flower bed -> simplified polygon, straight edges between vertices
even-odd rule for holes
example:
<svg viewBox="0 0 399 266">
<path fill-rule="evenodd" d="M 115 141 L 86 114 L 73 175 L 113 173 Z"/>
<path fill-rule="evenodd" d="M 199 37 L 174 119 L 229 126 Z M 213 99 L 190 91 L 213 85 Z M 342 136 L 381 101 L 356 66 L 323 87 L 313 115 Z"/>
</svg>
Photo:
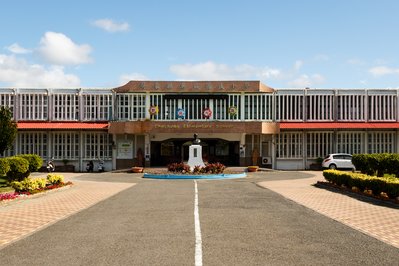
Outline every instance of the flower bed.
<svg viewBox="0 0 399 266">
<path fill-rule="evenodd" d="M 59 188 L 70 185 L 72 185 L 72 182 L 64 182 L 64 177 L 61 175 L 50 174 L 45 178 L 26 178 L 21 181 L 15 181 L 11 182 L 11 186 L 16 192 L 0 193 L 0 201 L 11 200 L 24 196 L 27 196 Z"/>
</svg>

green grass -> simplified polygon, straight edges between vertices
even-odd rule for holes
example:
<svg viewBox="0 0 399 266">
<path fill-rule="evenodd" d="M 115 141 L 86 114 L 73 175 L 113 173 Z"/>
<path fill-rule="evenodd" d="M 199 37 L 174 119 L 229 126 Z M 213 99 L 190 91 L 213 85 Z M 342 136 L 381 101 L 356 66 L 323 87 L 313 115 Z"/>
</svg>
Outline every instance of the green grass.
<svg viewBox="0 0 399 266">
<path fill-rule="evenodd" d="M 14 189 L 12 187 L 8 186 L 7 181 L 4 177 L 0 177 L 0 193 L 13 192 L 14 192 Z"/>
</svg>

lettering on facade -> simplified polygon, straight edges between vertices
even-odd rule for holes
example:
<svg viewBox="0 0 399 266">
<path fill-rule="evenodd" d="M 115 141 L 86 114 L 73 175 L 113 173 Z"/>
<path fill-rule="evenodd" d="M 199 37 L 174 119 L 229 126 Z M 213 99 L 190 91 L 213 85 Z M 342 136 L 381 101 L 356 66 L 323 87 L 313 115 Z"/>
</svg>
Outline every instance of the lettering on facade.
<svg viewBox="0 0 399 266">
<path fill-rule="evenodd" d="M 161 124 L 155 124 L 154 128 L 167 129 L 208 129 L 212 128 L 229 129 L 233 128 L 233 125 L 229 124 L 222 125 L 218 124 L 214 125 L 210 124 L 192 124 L 187 123 L 183 124 L 165 124 L 167 125 Z"/>
</svg>

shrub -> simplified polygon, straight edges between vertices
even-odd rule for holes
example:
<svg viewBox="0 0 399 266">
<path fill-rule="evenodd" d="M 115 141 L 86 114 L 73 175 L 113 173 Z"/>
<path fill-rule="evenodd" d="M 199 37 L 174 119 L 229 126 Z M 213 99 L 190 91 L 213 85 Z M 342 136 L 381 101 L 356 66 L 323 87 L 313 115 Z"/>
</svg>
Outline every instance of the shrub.
<svg viewBox="0 0 399 266">
<path fill-rule="evenodd" d="M 46 184 L 47 182 L 45 178 L 36 178 L 34 179 L 30 178 L 26 178 L 21 181 L 15 181 L 11 182 L 11 186 L 15 189 L 16 192 L 28 192 L 33 193 L 38 191 L 39 190 L 43 190 L 46 186 Z"/>
<path fill-rule="evenodd" d="M 386 173 L 390 174 L 394 174 L 399 178 L 399 154 L 385 153 L 379 154 L 354 154 L 352 158 L 352 162 L 355 166 L 357 170 L 361 171 L 361 173 L 371 175 L 376 175 L 382 178 Z"/>
<path fill-rule="evenodd" d="M 9 172 L 10 168 L 8 161 L 6 158 L 0 158 L 0 176 L 4 176 Z"/>
<path fill-rule="evenodd" d="M 327 181 L 334 183 L 339 186 L 343 185 L 349 187 L 356 187 L 363 191 L 368 190 L 366 191 L 372 190 L 374 195 L 379 195 L 383 192 L 387 193 L 390 198 L 395 198 L 399 196 L 399 179 L 392 177 L 385 177 L 385 178 L 356 173 L 352 173 L 335 170 L 323 170 L 323 175 Z"/>
<path fill-rule="evenodd" d="M 21 157 L 16 156 L 12 156 L 7 158 L 10 168 L 10 169 L 7 174 L 8 181 L 10 182 L 15 181 L 21 181 L 25 178 L 29 176 L 30 172 L 29 171 L 29 162 L 25 159 Z"/>
<path fill-rule="evenodd" d="M 56 185 L 64 183 L 64 179 L 63 175 L 49 174 L 48 173 L 47 178 L 48 182 L 53 185 Z"/>
<path fill-rule="evenodd" d="M 43 160 L 39 155 L 33 154 L 20 154 L 22 155 L 17 155 L 17 157 L 21 157 L 25 159 L 29 162 L 29 170 L 30 172 L 34 172 L 38 171 L 43 164 Z"/>
<path fill-rule="evenodd" d="M 209 164 L 206 166 L 206 171 L 207 173 L 218 174 L 223 173 L 226 167 L 224 167 L 226 166 L 218 162 L 217 163 Z"/>
<path fill-rule="evenodd" d="M 180 163 L 172 163 L 167 166 L 168 170 L 168 171 L 180 173 L 186 173 L 190 172 L 190 166 L 182 162 Z"/>
</svg>

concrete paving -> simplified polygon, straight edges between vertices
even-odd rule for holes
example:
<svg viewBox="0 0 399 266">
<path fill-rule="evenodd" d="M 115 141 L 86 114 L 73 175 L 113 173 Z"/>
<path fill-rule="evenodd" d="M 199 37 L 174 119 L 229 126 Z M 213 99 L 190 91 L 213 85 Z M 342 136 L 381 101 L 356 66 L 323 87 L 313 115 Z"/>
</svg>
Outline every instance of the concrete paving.
<svg viewBox="0 0 399 266">
<path fill-rule="evenodd" d="M 322 180 L 321 172 L 267 171 L 249 174 L 247 178 L 230 180 L 198 180 L 199 194 L 199 209 L 203 234 L 204 264 L 213 265 L 368 265 L 395 265 L 399 256 L 398 241 L 398 208 L 373 201 L 366 202 L 358 198 L 313 186 L 318 180 Z M 28 264 L 33 265 L 81 265 L 85 264 L 114 265 L 192 265 L 194 255 L 193 222 L 193 181 L 163 180 L 147 180 L 136 174 L 66 174 L 67 179 L 75 182 L 74 186 L 24 200 L 19 200 L 0 205 L 0 254 L 2 261 L 8 265 Z M 36 256 L 43 251 L 47 251 L 46 256 Z"/>
<path fill-rule="evenodd" d="M 364 197 L 346 193 L 339 193 L 335 190 L 322 189 L 314 186 L 318 181 L 325 181 L 321 171 L 307 172 L 314 176 L 304 179 L 286 180 L 264 181 L 259 183 L 259 185 L 274 191 L 291 200 L 326 216 L 384 242 L 399 248 L 399 205 L 385 204 L 378 200 L 371 200 Z"/>
<path fill-rule="evenodd" d="M 61 173 L 64 177 L 66 181 L 73 181 L 74 185 L 65 187 L 58 189 L 10 201 L 0 202 L 0 248 L 17 240 L 44 228 L 56 222 L 93 205 L 117 193 L 134 185 L 131 183 L 119 183 L 99 182 L 83 181 L 73 180 L 82 174 L 77 173 Z M 34 173 L 34 176 L 45 177 L 47 174 L 39 173 Z"/>
</svg>

